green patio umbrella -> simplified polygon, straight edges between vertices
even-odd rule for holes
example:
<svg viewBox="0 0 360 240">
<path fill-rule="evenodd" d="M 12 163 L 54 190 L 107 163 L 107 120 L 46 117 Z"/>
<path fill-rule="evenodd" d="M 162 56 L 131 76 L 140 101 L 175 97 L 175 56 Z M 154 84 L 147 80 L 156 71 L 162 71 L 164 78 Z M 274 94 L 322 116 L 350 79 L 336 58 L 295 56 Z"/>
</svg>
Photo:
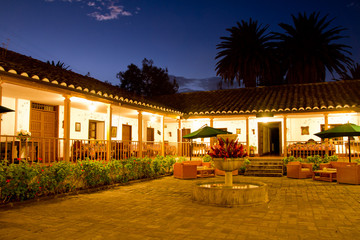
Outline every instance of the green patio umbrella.
<svg viewBox="0 0 360 240">
<path fill-rule="evenodd" d="M 231 132 L 225 131 L 224 131 L 220 129 L 213 128 L 205 125 L 206 126 L 204 126 L 197 130 L 182 137 L 185 138 L 190 139 L 201 138 L 205 138 L 217 136 L 219 134 L 231 134 Z"/>
<path fill-rule="evenodd" d="M 327 138 L 342 137 L 346 136 L 348 137 L 349 151 L 349 162 L 351 162 L 351 156 L 350 137 L 355 136 L 360 136 L 360 126 L 351 123 L 347 123 L 321 132 L 314 134 L 322 139 Z"/>
<path fill-rule="evenodd" d="M 15 111 L 13 110 L 3 106 L 0 106 L 0 113 L 13 112 Z"/>
<path fill-rule="evenodd" d="M 214 137 L 218 135 L 219 134 L 231 134 L 231 132 L 226 131 L 219 129 L 214 128 L 204 125 L 204 126 L 197 130 L 182 137 L 190 140 L 191 138 L 190 149 L 190 159 L 191 161 L 192 153 L 192 139 L 199 138 L 203 138 Z"/>
</svg>

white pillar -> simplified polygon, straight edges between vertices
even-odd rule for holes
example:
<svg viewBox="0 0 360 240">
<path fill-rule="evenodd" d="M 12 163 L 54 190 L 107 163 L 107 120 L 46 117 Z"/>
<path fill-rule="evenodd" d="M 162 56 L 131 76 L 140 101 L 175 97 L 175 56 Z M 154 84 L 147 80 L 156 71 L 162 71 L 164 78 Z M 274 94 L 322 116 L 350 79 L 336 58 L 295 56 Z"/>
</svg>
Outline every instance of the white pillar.
<svg viewBox="0 0 360 240">
<path fill-rule="evenodd" d="M 246 142 L 247 148 L 246 146 L 246 151 L 248 155 L 250 154 L 250 150 L 249 135 L 249 116 L 247 116 L 246 119 Z"/>
<path fill-rule="evenodd" d="M 142 112 L 140 111 L 138 111 L 138 145 L 139 143 L 138 150 L 139 154 L 138 157 L 141 158 L 142 158 L 143 141 L 142 130 L 143 130 L 142 127 Z"/>
<path fill-rule="evenodd" d="M 65 95 L 64 98 L 64 139 L 63 160 L 67 162 L 69 161 L 70 155 L 70 114 L 71 104 L 70 97 L 67 95 Z"/>
<path fill-rule="evenodd" d="M 284 129 L 284 149 L 283 147 L 284 151 L 284 157 L 287 157 L 287 117 L 285 114 L 283 118 L 284 124 L 283 123 Z"/>
<path fill-rule="evenodd" d="M 161 116 L 161 122 L 162 132 L 162 136 L 161 151 L 161 155 L 164 156 L 165 156 L 165 142 L 164 144 L 165 138 L 164 140 L 165 132 L 164 134 L 165 127 L 164 120 L 164 116 Z"/>
<path fill-rule="evenodd" d="M 107 132 L 106 138 L 107 136 L 107 147 L 106 160 L 111 160 L 111 137 L 112 119 L 112 108 L 111 104 L 107 104 L 107 120 L 108 124 L 107 125 L 107 129 L 106 134 Z"/>
</svg>

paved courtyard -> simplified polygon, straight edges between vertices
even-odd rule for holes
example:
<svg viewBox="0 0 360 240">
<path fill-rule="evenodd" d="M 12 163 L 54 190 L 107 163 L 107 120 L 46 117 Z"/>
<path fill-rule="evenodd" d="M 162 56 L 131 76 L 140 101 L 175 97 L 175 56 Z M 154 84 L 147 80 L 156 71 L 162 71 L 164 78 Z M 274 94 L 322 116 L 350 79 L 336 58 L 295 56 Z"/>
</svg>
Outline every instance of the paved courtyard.
<svg viewBox="0 0 360 240">
<path fill-rule="evenodd" d="M 235 180 L 250 181 L 248 180 L 260 181 L 268 184 L 270 202 L 266 205 L 238 208 L 225 208 L 202 205 L 191 201 L 191 194 L 193 186 L 196 182 L 205 180 L 180 180 L 169 177 L 117 187 L 93 193 L 68 196 L 59 198 L 25 204 L 12 208 L 0 208 L 0 239 L 154 239 L 297 239 L 360 239 L 360 186 L 347 185 L 316 181 L 309 179 L 267 178 L 236 176 Z M 224 177 L 216 177 L 217 181 Z M 215 179 L 204 179 L 209 181 Z"/>
</svg>

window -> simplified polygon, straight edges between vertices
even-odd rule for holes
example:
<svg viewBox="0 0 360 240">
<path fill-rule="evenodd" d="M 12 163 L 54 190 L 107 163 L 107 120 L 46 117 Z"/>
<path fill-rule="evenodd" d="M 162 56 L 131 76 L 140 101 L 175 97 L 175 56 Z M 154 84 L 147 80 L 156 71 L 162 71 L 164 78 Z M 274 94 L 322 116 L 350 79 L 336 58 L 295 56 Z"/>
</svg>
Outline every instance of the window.
<svg viewBox="0 0 360 240">
<path fill-rule="evenodd" d="M 309 135 L 309 127 L 307 126 L 303 127 L 301 127 L 301 135 Z"/>
</svg>

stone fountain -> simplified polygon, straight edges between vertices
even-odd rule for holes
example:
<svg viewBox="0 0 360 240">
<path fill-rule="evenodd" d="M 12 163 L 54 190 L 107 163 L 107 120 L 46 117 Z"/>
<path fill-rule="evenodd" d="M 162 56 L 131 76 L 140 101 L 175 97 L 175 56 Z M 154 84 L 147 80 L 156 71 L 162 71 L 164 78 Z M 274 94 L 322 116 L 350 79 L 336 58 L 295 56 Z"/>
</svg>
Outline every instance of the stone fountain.
<svg viewBox="0 0 360 240">
<path fill-rule="evenodd" d="M 197 183 L 194 188 L 192 197 L 194 201 L 212 205 L 227 207 L 237 207 L 261 204 L 267 203 L 269 201 L 268 196 L 268 187 L 265 183 L 248 181 L 246 182 L 233 182 L 233 178 L 232 171 L 240 168 L 244 162 L 244 158 L 229 158 L 225 159 L 219 158 L 214 158 L 213 160 L 216 168 L 225 171 L 225 182 L 216 181 L 212 182 L 205 182 Z M 218 137 L 233 139 L 236 139 L 237 135 L 233 134 L 228 134 L 226 135 L 218 135 Z"/>
</svg>

